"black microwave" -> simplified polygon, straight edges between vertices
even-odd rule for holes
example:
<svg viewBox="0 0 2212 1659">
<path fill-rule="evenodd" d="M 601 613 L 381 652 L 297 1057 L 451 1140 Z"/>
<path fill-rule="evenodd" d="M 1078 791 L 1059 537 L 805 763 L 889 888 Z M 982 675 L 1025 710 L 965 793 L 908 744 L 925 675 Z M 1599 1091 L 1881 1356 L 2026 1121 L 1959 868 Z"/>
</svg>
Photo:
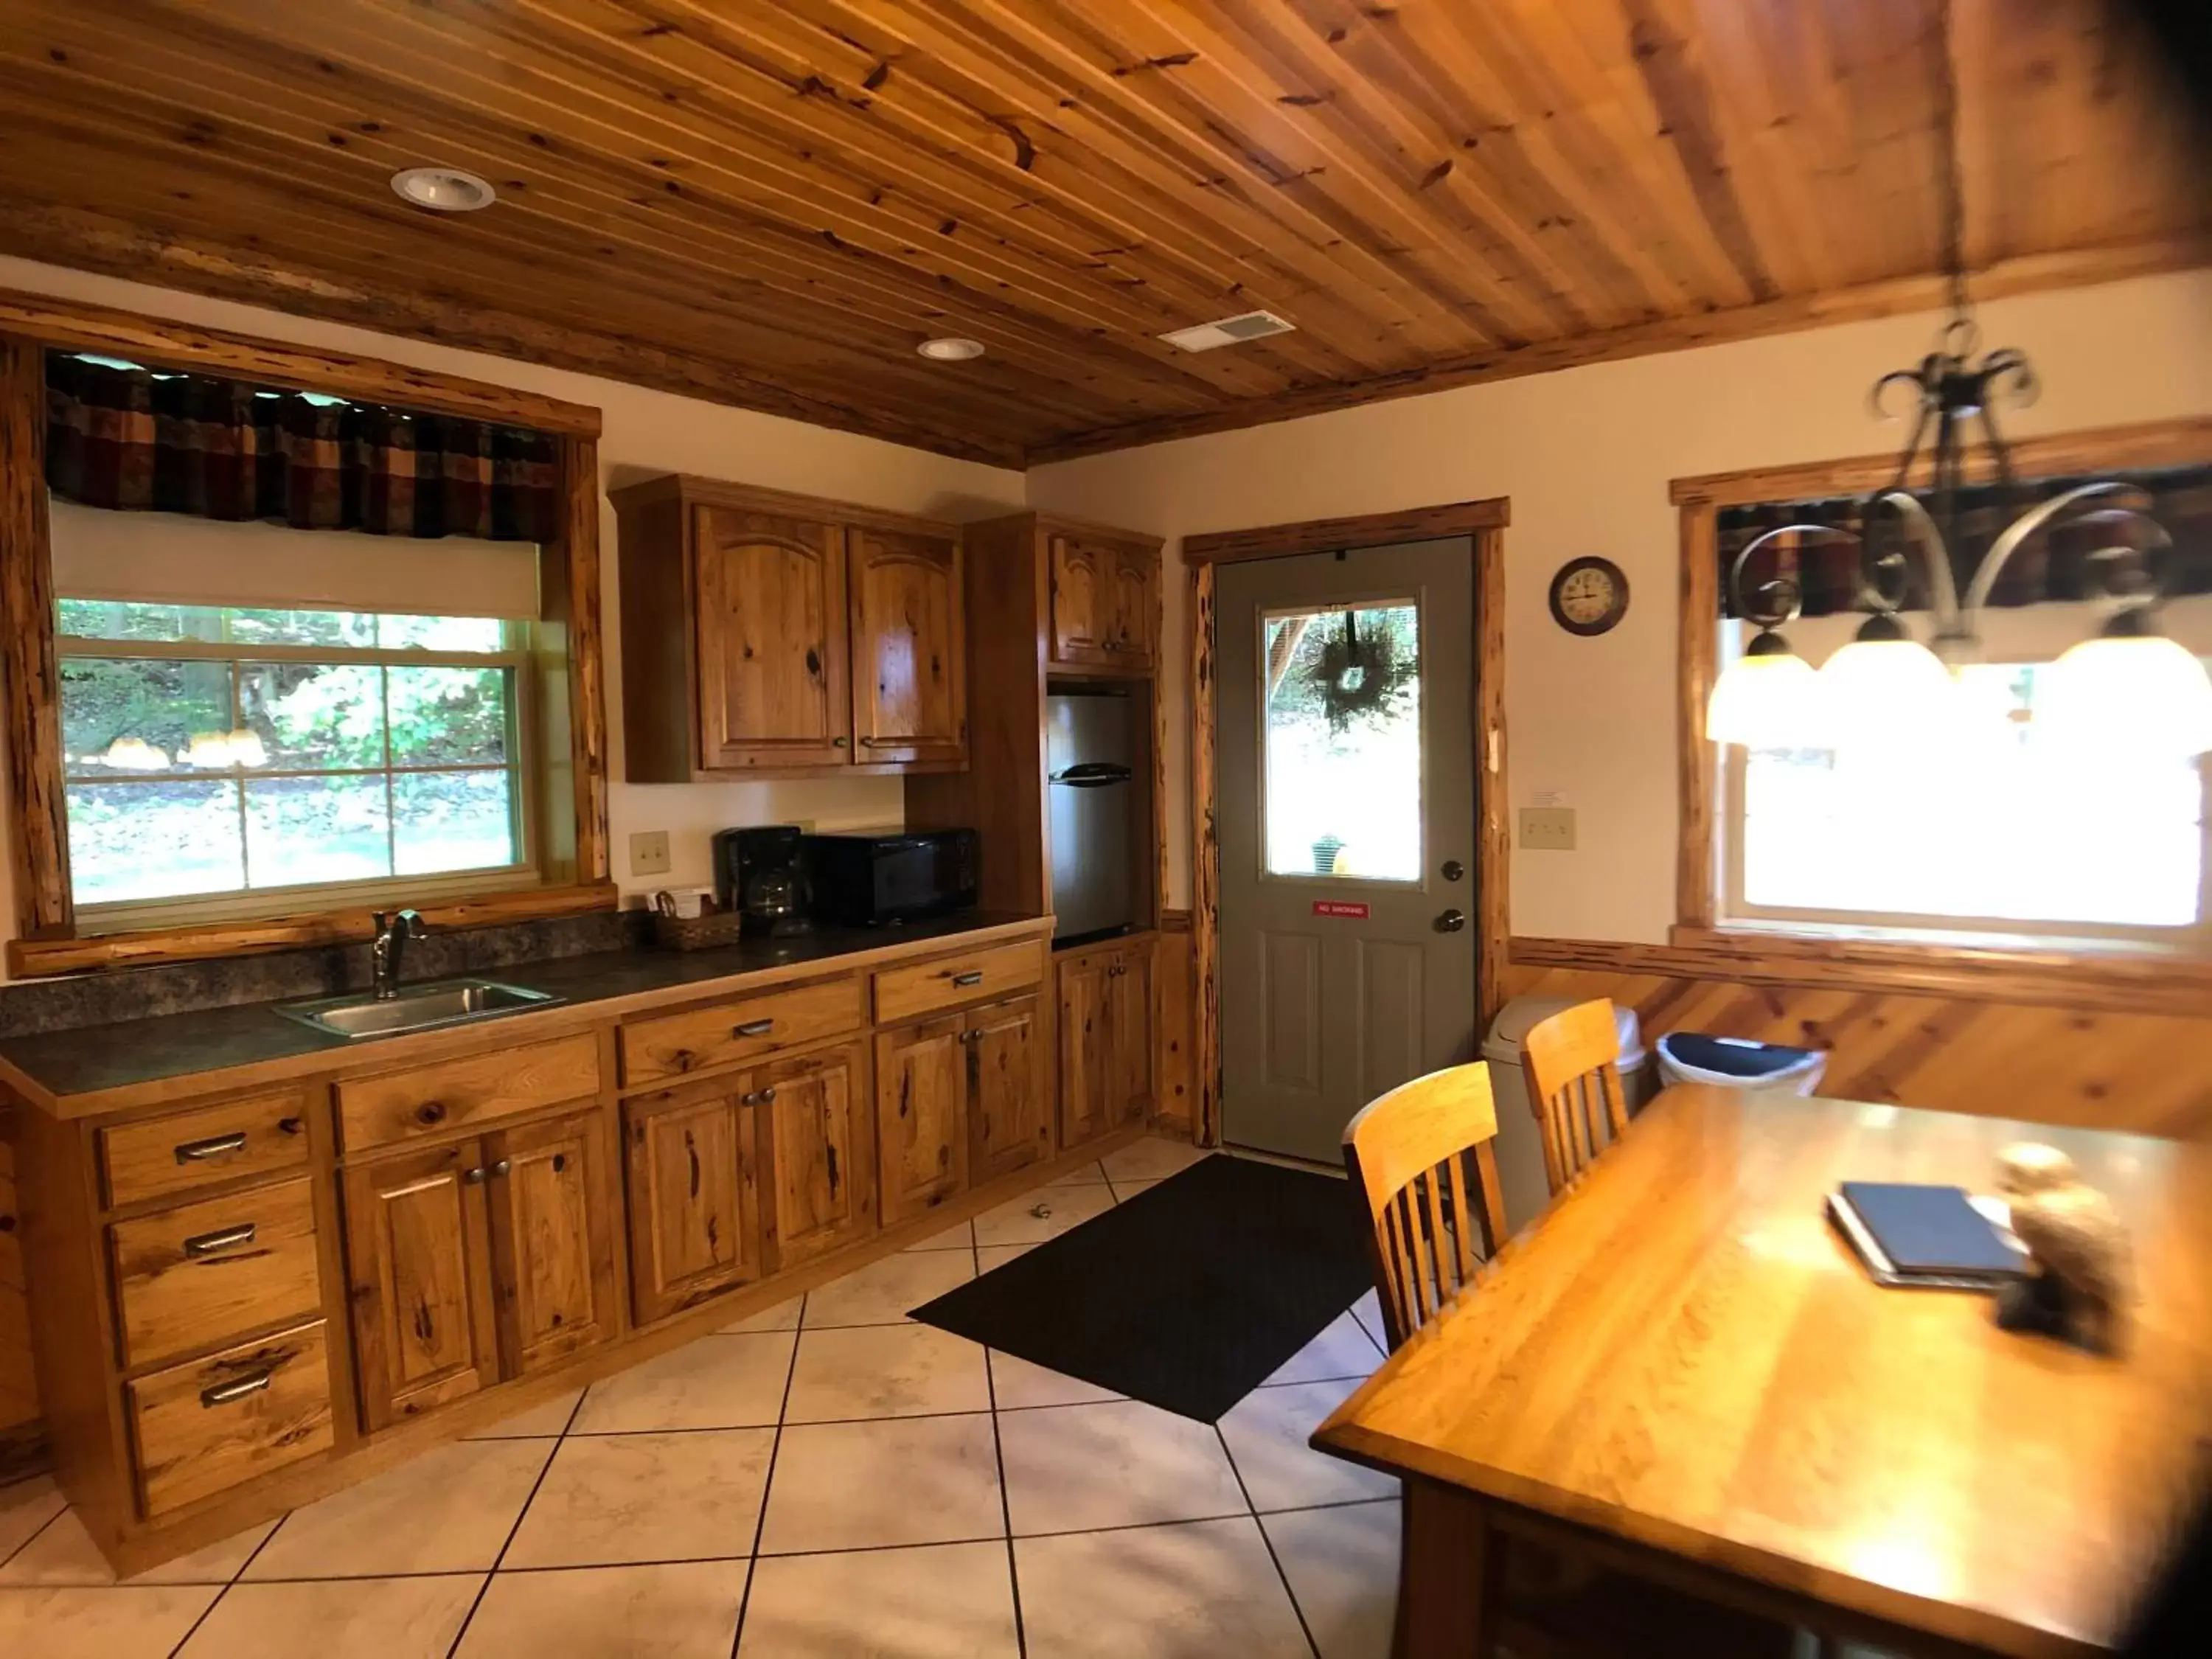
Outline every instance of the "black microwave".
<svg viewBox="0 0 2212 1659">
<path fill-rule="evenodd" d="M 822 921 L 846 927 L 877 927 L 933 917 L 975 904 L 980 886 L 980 841 L 975 830 L 961 829 L 928 831 L 812 835 L 804 838 L 803 858 L 812 889 L 812 913 Z"/>
</svg>

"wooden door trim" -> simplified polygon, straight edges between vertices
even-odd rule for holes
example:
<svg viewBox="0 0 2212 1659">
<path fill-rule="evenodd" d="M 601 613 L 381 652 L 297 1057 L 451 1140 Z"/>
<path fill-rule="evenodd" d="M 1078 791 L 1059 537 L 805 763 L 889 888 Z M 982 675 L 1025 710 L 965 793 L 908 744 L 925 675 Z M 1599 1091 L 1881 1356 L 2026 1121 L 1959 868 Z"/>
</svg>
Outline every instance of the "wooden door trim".
<svg viewBox="0 0 2212 1659">
<path fill-rule="evenodd" d="M 1221 1078 L 1219 872 L 1215 573 L 1220 562 L 1359 548 L 1463 533 L 1471 537 L 1474 572 L 1474 716 L 1478 783 L 1475 860 L 1477 942 L 1476 1029 L 1484 1030 L 1501 1003 L 1509 951 L 1510 847 L 1504 788 L 1507 736 L 1504 704 L 1504 530 L 1510 520 L 1510 500 L 1502 497 L 1353 518 L 1332 519 L 1183 539 L 1183 557 L 1191 572 L 1188 635 L 1191 701 L 1192 930 L 1195 960 L 1194 1068 L 1198 1096 L 1192 1135 L 1200 1146 L 1219 1144 Z"/>
</svg>

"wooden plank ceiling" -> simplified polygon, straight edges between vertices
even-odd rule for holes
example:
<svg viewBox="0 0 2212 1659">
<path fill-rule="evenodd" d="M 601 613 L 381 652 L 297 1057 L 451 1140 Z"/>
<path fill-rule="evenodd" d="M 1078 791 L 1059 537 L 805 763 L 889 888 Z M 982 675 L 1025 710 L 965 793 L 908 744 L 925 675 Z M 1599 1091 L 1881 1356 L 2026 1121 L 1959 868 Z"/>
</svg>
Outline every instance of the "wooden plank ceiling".
<svg viewBox="0 0 2212 1659">
<path fill-rule="evenodd" d="M 0 251 L 583 370 L 1010 465 L 1264 421 L 1382 396 L 1930 303 L 1942 250 L 1938 65 L 1956 64 L 1967 255 L 1986 294 L 2194 262 L 2207 218 L 2188 135 L 2141 50 L 2099 0 L 1959 0 L 1947 38 L 1937 0 L 14 0 L 0 11 Z M 495 181 L 501 201 L 475 216 L 437 216 L 402 204 L 386 185 L 397 168 L 459 166 Z M 1160 331 L 1264 306 L 1296 322 L 1296 333 L 1194 356 L 1163 344 Z M 980 362 L 929 364 L 913 348 L 942 333 L 983 341 Z"/>
</svg>

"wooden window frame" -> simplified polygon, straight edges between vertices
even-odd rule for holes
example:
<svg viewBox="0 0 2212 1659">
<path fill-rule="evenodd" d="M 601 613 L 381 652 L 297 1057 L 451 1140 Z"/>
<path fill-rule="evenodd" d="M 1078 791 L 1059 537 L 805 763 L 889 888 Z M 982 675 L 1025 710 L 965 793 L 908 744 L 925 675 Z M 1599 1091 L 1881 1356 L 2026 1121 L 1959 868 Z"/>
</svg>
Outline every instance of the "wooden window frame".
<svg viewBox="0 0 2212 1659">
<path fill-rule="evenodd" d="M 1680 605 L 1677 687 L 1678 833 L 1675 920 L 1668 940 L 1708 969 L 1787 975 L 1793 983 L 1816 971 L 1820 982 L 1877 988 L 1968 982 L 1986 996 L 2014 986 L 2031 999 L 2051 995 L 2055 977 L 2086 991 L 2090 981 L 2109 981 L 2117 997 L 2139 994 L 2147 981 L 2160 981 L 2194 1009 L 2212 1008 L 2212 962 L 2179 952 L 2037 944 L 2035 947 L 1844 939 L 1774 926 L 1727 927 L 1718 915 L 1723 879 L 1722 758 L 1704 732 L 1705 710 L 1718 672 L 1720 600 L 1716 521 L 1723 507 L 1866 494 L 1884 485 L 1895 473 L 1895 455 L 1884 454 L 1680 478 L 1669 486 L 1679 517 Z M 2204 465 L 2212 461 L 2212 418 L 2182 418 L 2022 440 L 2012 445 L 2014 467 L 2022 476 L 2053 477 Z"/>
<path fill-rule="evenodd" d="M 370 909 L 359 906 L 104 933 L 81 931 L 69 877 L 54 592 L 45 467 L 44 354 L 50 349 L 95 352 L 161 368 L 228 375 L 265 384 L 536 428 L 558 438 L 560 534 L 539 548 L 540 609 L 530 688 L 544 744 L 533 781 L 543 800 L 538 884 L 455 894 L 422 908 L 432 927 L 459 927 L 612 909 L 617 898 L 610 872 L 607 763 L 602 648 L 598 409 L 404 365 L 25 294 L 0 291 L 0 726 L 4 727 L 15 936 L 7 947 L 9 975 L 22 977 L 350 942 L 372 936 Z"/>
</svg>

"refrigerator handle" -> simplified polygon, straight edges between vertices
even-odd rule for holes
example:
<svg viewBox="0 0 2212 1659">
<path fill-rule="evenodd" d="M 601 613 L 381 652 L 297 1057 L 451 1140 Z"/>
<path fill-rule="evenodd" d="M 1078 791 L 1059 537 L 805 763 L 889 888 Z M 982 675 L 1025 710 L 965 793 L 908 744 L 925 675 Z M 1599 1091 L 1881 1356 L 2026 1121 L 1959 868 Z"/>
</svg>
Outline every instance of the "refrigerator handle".
<svg viewBox="0 0 2212 1659">
<path fill-rule="evenodd" d="M 1097 787 L 1131 781 L 1134 775 L 1131 769 L 1123 765 L 1103 763 L 1085 763 L 1072 766 L 1059 773 L 1049 775 L 1049 782 L 1076 787 Z"/>
</svg>

